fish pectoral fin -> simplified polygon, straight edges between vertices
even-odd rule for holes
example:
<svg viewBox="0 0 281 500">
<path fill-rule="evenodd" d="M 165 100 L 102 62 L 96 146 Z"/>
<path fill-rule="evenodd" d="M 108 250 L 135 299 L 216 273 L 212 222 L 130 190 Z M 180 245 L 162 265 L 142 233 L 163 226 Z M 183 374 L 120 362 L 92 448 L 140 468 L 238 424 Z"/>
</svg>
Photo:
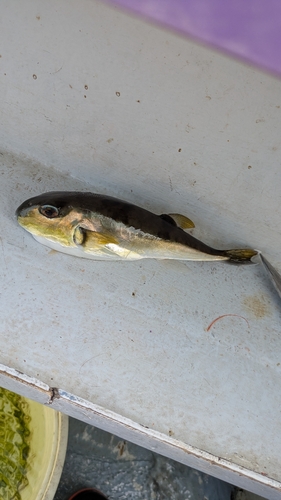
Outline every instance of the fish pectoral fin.
<svg viewBox="0 0 281 500">
<path fill-rule="evenodd" d="M 186 229 L 190 229 L 195 227 L 195 225 L 192 220 L 183 215 L 174 213 L 170 214 L 162 214 L 160 217 L 168 222 L 172 223 L 173 220 L 174 224 L 184 230 Z M 168 219 L 172 219 L 172 221 L 170 220 Z"/>
<path fill-rule="evenodd" d="M 74 234 L 74 241 L 77 245 L 81 245 L 87 250 L 96 250 L 109 244 L 116 244 L 120 243 L 111 235 L 106 233 L 92 231 L 88 229 L 84 229 L 83 227 L 76 227 Z"/>
</svg>

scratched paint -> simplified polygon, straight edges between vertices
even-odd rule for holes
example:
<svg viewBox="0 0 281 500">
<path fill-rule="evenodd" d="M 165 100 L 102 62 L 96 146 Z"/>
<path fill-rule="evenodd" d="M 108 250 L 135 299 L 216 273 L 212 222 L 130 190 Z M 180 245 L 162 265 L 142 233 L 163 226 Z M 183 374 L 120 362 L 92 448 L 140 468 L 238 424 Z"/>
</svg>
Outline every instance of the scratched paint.
<svg viewBox="0 0 281 500">
<path fill-rule="evenodd" d="M 207 332 L 210 331 L 210 330 L 217 321 L 221 320 L 226 317 L 235 317 L 240 318 L 246 322 L 249 328 L 249 323 L 247 319 L 242 316 L 235 314 L 224 314 L 220 316 L 219 316 L 212 321 L 208 326 L 206 329 Z"/>
</svg>

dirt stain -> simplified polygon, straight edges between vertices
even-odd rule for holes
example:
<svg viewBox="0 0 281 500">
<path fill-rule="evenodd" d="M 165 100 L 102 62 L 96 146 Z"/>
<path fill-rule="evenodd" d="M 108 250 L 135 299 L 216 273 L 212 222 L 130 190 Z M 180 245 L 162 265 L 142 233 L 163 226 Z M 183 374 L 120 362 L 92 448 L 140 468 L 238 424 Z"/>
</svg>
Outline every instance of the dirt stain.
<svg viewBox="0 0 281 500">
<path fill-rule="evenodd" d="M 121 458 L 124 453 L 126 445 L 126 441 L 122 441 L 118 443 L 117 447 L 119 452 L 119 455 Z"/>
<path fill-rule="evenodd" d="M 266 316 L 270 316 L 271 309 L 269 304 L 266 300 L 263 295 L 252 295 L 245 297 L 243 301 L 243 305 L 244 309 L 254 317 L 257 319 L 260 319 Z"/>
</svg>

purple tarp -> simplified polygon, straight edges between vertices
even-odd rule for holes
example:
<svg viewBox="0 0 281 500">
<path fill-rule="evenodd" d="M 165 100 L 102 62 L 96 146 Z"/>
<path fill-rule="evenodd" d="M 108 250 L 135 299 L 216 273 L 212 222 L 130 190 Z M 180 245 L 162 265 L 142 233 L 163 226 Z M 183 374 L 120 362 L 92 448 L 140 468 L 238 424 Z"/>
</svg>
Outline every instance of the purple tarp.
<svg viewBox="0 0 281 500">
<path fill-rule="evenodd" d="M 180 33 L 191 37 L 236 56 L 277 74 L 281 74 L 281 0 L 112 0 L 114 4 L 124 7 L 137 14 L 144 16 L 149 20 L 155 21 Z"/>
</svg>

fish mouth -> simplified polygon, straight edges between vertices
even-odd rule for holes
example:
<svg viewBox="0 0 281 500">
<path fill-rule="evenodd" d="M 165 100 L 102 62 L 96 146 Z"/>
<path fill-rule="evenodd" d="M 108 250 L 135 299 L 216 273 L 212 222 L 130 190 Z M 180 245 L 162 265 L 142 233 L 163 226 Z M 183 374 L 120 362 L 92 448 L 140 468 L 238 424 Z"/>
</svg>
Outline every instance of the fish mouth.
<svg viewBox="0 0 281 500">
<path fill-rule="evenodd" d="M 25 217 L 28 213 L 32 206 L 33 207 L 35 208 L 31 202 L 24 202 L 16 209 L 15 214 L 15 215 L 17 218 L 21 217 Z"/>
<path fill-rule="evenodd" d="M 28 210 L 29 209 L 22 209 L 18 208 L 15 213 L 15 216 L 17 219 L 18 220 L 22 218 L 25 218 L 27 216 Z"/>
<path fill-rule="evenodd" d="M 15 213 L 15 216 L 17 219 L 22 216 L 22 205 L 21 205 L 16 209 Z"/>
</svg>

